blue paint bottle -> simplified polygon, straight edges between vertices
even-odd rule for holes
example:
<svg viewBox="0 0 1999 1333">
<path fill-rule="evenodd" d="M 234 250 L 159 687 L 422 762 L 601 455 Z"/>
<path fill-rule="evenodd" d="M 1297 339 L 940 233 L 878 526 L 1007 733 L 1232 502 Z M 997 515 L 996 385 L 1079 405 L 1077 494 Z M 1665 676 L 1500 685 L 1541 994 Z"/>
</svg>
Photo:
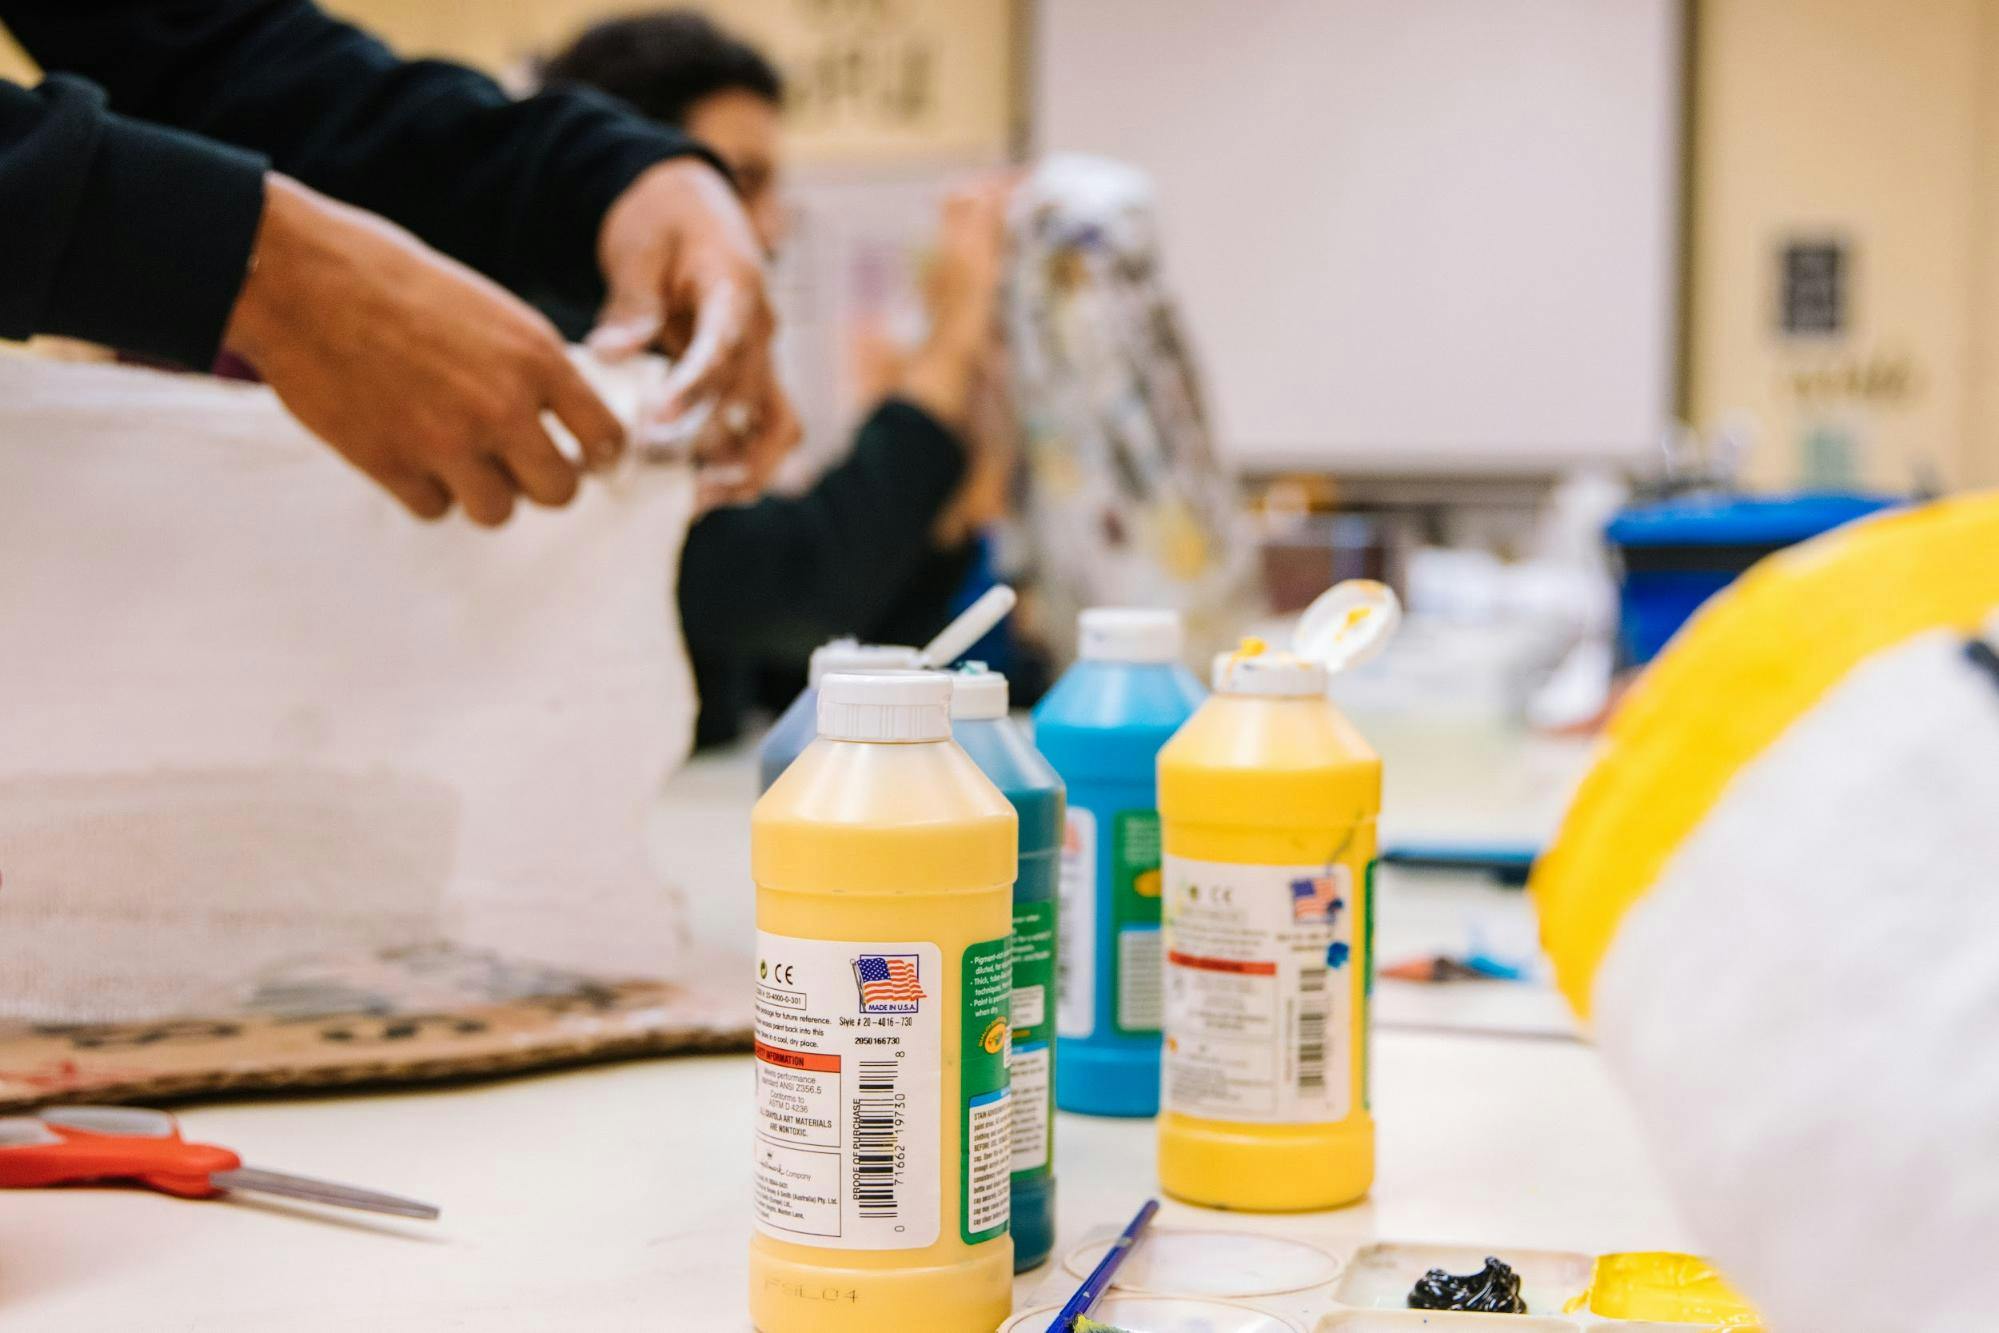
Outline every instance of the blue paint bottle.
<svg viewBox="0 0 1999 1333">
<path fill-rule="evenodd" d="M 1061 780 L 1009 716 L 1006 677 L 973 663 L 953 675 L 952 724 L 954 739 L 1015 807 L 1018 817 L 1018 872 L 1013 901 L 1012 1049 L 1009 1063 L 1012 1111 L 1011 1227 L 1017 1272 L 1045 1262 L 1054 1242 L 1053 1103 L 1052 1071 L 1055 1008 L 1056 888 L 1064 822 L 1065 795 Z"/>
<path fill-rule="evenodd" d="M 1203 686 L 1180 662 L 1182 630 L 1175 612 L 1093 607 L 1079 618 L 1079 662 L 1062 677 L 1035 710 L 1035 743 L 1067 785 L 1068 801 L 1059 884 L 1056 1103 L 1064 1110 L 1103 1115 L 1152 1116 L 1158 1111 L 1162 1004 L 1160 944 L 1161 847 L 1156 792 L 1156 762 L 1159 749 L 1204 700 Z"/>
</svg>

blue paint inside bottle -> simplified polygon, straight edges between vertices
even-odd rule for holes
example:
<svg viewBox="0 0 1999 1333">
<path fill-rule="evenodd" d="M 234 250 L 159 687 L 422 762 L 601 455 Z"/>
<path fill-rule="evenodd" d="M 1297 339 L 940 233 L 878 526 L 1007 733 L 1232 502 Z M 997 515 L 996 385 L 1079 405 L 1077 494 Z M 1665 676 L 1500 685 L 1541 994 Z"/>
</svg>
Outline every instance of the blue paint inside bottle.
<svg viewBox="0 0 1999 1333">
<path fill-rule="evenodd" d="M 1100 608 L 1083 613 L 1080 637 L 1082 659 L 1061 678 L 1035 710 L 1034 742 L 1066 784 L 1068 801 L 1058 894 L 1061 989 L 1057 1010 L 1055 1101 L 1062 1110 L 1112 1116 L 1153 1116 L 1159 1106 L 1161 1005 L 1159 885 L 1160 852 L 1156 778 L 1157 752 L 1206 697 L 1201 683 L 1178 661 L 1182 640 L 1177 617 L 1169 612 Z"/>
</svg>

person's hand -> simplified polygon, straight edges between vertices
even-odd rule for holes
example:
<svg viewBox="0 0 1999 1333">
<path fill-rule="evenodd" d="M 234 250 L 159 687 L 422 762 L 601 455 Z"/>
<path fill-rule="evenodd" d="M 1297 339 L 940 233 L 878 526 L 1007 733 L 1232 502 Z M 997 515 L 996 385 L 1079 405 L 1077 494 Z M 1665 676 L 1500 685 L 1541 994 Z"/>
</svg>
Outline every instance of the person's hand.
<svg viewBox="0 0 1999 1333">
<path fill-rule="evenodd" d="M 959 348 L 978 348 L 986 343 L 993 320 L 1006 250 L 1006 213 L 1019 173 L 1001 172 L 982 176 L 952 191 L 943 205 L 937 246 L 927 273 L 926 300 L 932 324 L 931 339 L 947 341 Z"/>
<path fill-rule="evenodd" d="M 911 357 L 903 370 L 900 392 L 946 426 L 965 434 L 974 388 L 995 344 L 994 319 L 1006 248 L 1005 210 L 1016 176 L 1006 173 L 984 176 L 950 194 L 944 203 L 937 245 L 926 272 L 925 289 L 931 327 L 924 343 Z"/>
<path fill-rule="evenodd" d="M 610 359 L 656 345 L 676 361 L 654 419 L 640 428 L 639 445 L 680 438 L 679 420 L 704 405 L 712 406 L 703 434 L 693 443 L 704 464 L 704 502 L 749 498 L 761 490 L 801 434 L 797 418 L 773 370 L 770 342 L 776 325 L 767 294 L 763 258 L 747 217 L 726 178 L 702 160 L 685 158 L 666 161 L 639 175 L 607 212 L 599 235 L 598 254 L 608 296 L 588 346 Z"/>
<path fill-rule="evenodd" d="M 968 408 L 959 432 L 966 451 L 966 469 L 958 489 L 936 518 L 931 535 L 933 545 L 946 551 L 962 545 L 987 527 L 1006 517 L 1010 510 L 1017 462 L 1017 425 L 1013 410 L 1005 350 L 996 337 L 988 353 L 981 359 L 969 395 Z"/>
<path fill-rule="evenodd" d="M 1005 173 L 984 176 L 951 193 L 944 205 L 937 246 L 927 274 L 926 291 L 931 326 L 928 338 L 904 369 L 902 393 L 956 431 L 966 450 L 966 472 L 956 493 L 939 514 L 930 534 L 934 545 L 946 549 L 958 547 L 1007 513 L 1016 461 L 1015 437 L 1004 351 L 995 318 L 1006 253 L 1006 212 L 1017 174 Z"/>
<path fill-rule="evenodd" d="M 282 176 L 271 175 L 248 276 L 225 331 L 223 344 L 252 365 L 299 421 L 424 519 L 440 518 L 455 500 L 474 521 L 491 527 L 507 520 L 519 494 L 551 507 L 568 503 L 578 488 L 578 468 L 551 442 L 540 417 L 550 411 L 573 433 L 591 468 L 609 466 L 623 448 L 624 430 L 569 362 L 561 339 L 545 319 L 515 297 L 376 216 L 331 201 Z"/>
</svg>

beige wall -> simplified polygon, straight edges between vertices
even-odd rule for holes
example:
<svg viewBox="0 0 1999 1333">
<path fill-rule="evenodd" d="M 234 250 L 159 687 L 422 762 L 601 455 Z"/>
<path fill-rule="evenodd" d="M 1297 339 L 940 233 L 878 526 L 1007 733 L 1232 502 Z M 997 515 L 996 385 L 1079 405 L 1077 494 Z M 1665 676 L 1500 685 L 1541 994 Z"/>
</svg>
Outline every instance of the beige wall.
<svg viewBox="0 0 1999 1333">
<path fill-rule="evenodd" d="M 785 69 L 793 88 L 794 149 L 800 161 L 812 163 L 987 159 L 1003 156 L 1012 141 L 1012 62 L 1015 43 L 1014 0 L 697 0 L 696 5 L 765 46 Z M 645 0 L 326 0 L 328 8 L 373 27 L 404 53 L 450 56 L 502 74 L 560 41 L 593 18 L 646 9 Z M 0 77 L 24 77 L 33 67 L 0 35 Z"/>
<path fill-rule="evenodd" d="M 1970 285 L 1977 308 L 1984 316 L 1973 325 L 1968 373 L 1970 378 L 1969 411 L 1970 425 L 1963 457 L 1963 481 L 1969 485 L 1999 486 L 1999 5 L 1986 4 L 1980 27 L 1978 186 L 1974 216 L 1975 233 Z"/>
<path fill-rule="evenodd" d="M 1999 187 L 1999 0 L 1928 0 L 1897 5 L 1870 0 L 1703 0 L 1696 10 L 1686 406 L 1703 430 L 1745 413 L 1756 427 L 1751 479 L 1775 486 L 1800 480 L 1804 437 L 1814 431 L 1843 433 L 1857 443 L 1863 481 L 1898 488 L 1934 475 L 1950 484 L 1999 479 Z M 1838 236 L 1849 243 L 1852 269 L 1849 331 L 1833 341 L 1787 338 L 1777 331 L 1777 251 L 1787 237 Z"/>
</svg>

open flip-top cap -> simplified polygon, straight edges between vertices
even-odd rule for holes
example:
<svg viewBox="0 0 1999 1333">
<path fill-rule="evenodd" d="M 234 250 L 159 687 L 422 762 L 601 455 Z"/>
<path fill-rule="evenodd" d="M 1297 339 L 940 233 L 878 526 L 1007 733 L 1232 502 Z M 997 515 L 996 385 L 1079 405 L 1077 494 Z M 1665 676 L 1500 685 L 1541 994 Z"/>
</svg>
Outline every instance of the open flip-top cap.
<svg viewBox="0 0 1999 1333">
<path fill-rule="evenodd" d="M 1357 579 L 1339 583 L 1315 600 L 1302 616 L 1294 636 L 1294 652 L 1272 652 L 1260 638 L 1246 638 L 1236 650 L 1217 655 L 1213 671 L 1213 688 L 1219 693 L 1273 697 L 1322 697 L 1332 676 L 1367 660 L 1384 648 L 1400 624 L 1400 601 L 1387 585 L 1371 580 Z"/>
<path fill-rule="evenodd" d="M 1401 623 L 1401 603 L 1388 585 L 1370 579 L 1351 579 L 1340 582 L 1314 600 L 1301 617 L 1294 638 L 1295 655 L 1323 664 L 1329 674 L 1336 674 L 1369 660 L 1385 647 Z"/>
</svg>

